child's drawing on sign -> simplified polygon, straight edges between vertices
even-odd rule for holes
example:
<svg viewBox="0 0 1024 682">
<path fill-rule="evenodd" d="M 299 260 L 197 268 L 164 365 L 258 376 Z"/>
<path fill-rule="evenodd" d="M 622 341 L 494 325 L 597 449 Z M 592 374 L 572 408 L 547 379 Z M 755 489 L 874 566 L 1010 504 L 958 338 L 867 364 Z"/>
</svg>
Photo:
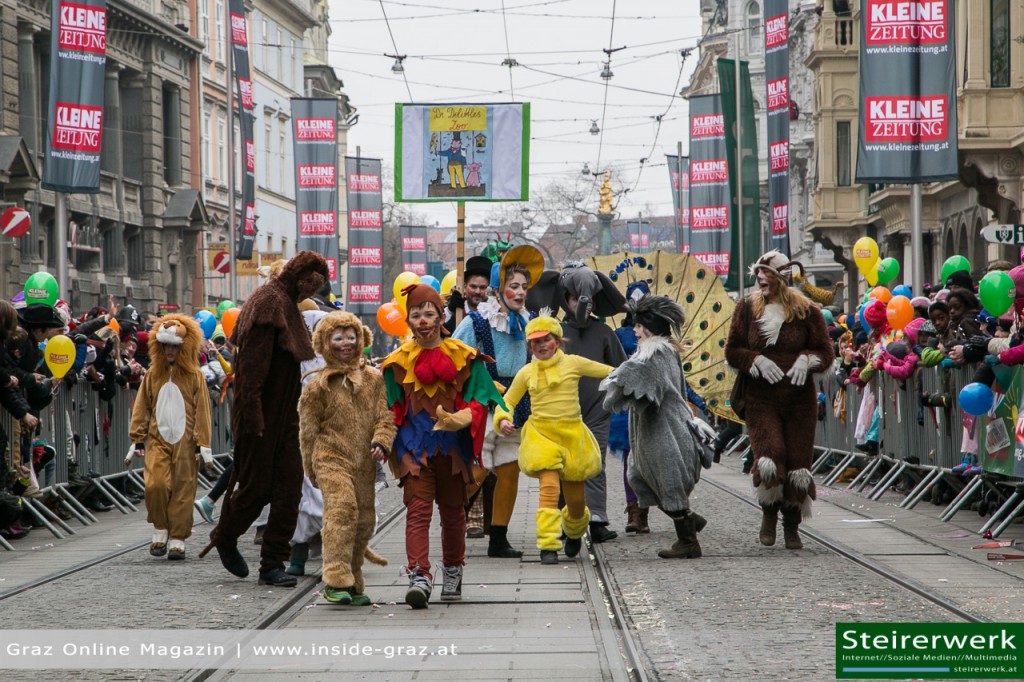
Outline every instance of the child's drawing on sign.
<svg viewBox="0 0 1024 682">
<path fill-rule="evenodd" d="M 427 184 L 425 194 L 429 197 L 458 198 L 462 197 L 489 198 L 491 170 L 488 142 L 491 136 L 491 120 L 489 106 L 435 106 L 430 108 L 426 123 L 427 129 L 423 139 L 429 140 L 423 159 L 425 180 L 432 178 Z"/>
</svg>

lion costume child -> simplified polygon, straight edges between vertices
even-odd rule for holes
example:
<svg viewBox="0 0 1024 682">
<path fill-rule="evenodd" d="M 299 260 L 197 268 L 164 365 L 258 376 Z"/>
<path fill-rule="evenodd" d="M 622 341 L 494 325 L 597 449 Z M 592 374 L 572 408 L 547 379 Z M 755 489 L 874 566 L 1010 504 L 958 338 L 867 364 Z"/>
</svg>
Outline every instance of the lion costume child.
<svg viewBox="0 0 1024 682">
<path fill-rule="evenodd" d="M 325 366 L 313 371 L 299 402 L 300 442 L 304 472 L 323 492 L 323 562 L 324 598 L 333 603 L 367 605 L 371 602 L 364 592 L 362 563 L 375 523 L 374 486 L 376 475 L 371 449 L 376 446 L 382 455 L 390 449 L 396 431 L 393 416 L 387 405 L 383 376 L 367 364 L 363 350 L 371 344 L 370 332 L 354 314 L 339 311 L 329 314 L 318 323 L 313 338 L 314 349 L 324 358 Z M 332 339 L 337 335 L 338 345 L 345 348 L 343 355 L 336 351 Z"/>
<path fill-rule="evenodd" d="M 193 503 L 196 491 L 199 456 L 211 460 L 211 409 L 208 390 L 199 366 L 199 358 L 202 335 L 197 322 L 185 316 L 173 314 L 162 317 L 150 334 L 150 367 L 142 381 L 135 400 L 130 427 L 130 437 L 133 444 L 125 463 L 135 456 L 145 454 L 145 498 L 149 521 L 155 528 L 149 552 L 155 556 L 167 555 L 170 560 L 185 559 L 185 539 L 191 536 L 193 521 Z M 178 349 L 172 363 L 168 358 L 168 347 Z"/>
</svg>

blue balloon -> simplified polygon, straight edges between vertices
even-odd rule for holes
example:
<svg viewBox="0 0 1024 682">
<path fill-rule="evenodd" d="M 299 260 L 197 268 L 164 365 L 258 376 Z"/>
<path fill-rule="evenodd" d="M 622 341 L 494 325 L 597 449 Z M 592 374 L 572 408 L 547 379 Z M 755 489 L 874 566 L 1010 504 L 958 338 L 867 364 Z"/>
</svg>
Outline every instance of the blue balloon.
<svg viewBox="0 0 1024 682">
<path fill-rule="evenodd" d="M 201 310 L 195 314 L 195 318 L 201 329 L 205 339 L 209 340 L 212 336 L 217 326 L 217 320 L 215 315 L 209 311 L 205 310 Z"/>
<path fill-rule="evenodd" d="M 421 283 L 431 286 L 436 292 L 440 293 L 441 284 L 439 280 L 435 277 L 431 275 L 421 275 L 420 278 Z"/>
<path fill-rule="evenodd" d="M 822 314 L 825 320 L 827 326 L 832 326 L 834 323 L 834 318 L 831 311 L 826 310 L 822 310 Z"/>
<path fill-rule="evenodd" d="M 976 382 L 967 385 L 960 391 L 959 398 L 959 404 L 961 409 L 966 413 L 975 416 L 979 416 L 987 414 L 994 404 L 994 395 L 989 386 Z"/>
<path fill-rule="evenodd" d="M 892 296 L 904 296 L 909 299 L 913 299 L 913 295 L 911 287 L 907 285 L 899 285 L 892 290 Z"/>
<path fill-rule="evenodd" d="M 867 321 L 864 314 L 866 309 L 874 299 L 869 299 L 869 302 L 862 305 L 858 312 L 858 316 L 861 324 L 861 328 L 863 329 L 865 333 L 870 333 L 871 329 L 872 329 L 870 325 Z"/>
</svg>

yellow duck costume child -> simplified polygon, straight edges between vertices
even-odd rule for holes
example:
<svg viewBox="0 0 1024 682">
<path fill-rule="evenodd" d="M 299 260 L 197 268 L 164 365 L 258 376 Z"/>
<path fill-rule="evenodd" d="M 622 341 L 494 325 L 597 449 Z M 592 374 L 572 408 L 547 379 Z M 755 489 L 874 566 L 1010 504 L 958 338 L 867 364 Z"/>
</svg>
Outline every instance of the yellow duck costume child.
<svg viewBox="0 0 1024 682">
<path fill-rule="evenodd" d="M 169 560 L 185 559 L 185 540 L 192 534 L 194 501 L 197 485 L 198 462 L 200 457 L 211 462 L 211 408 L 208 388 L 198 365 L 202 335 L 197 323 L 189 317 L 172 314 L 162 317 L 150 332 L 150 366 L 141 383 L 134 404 L 129 434 L 133 445 L 124 461 L 129 465 L 133 457 L 145 455 L 145 497 L 148 521 L 155 527 L 149 552 L 154 556 L 168 555 Z"/>
<path fill-rule="evenodd" d="M 507 409 L 495 408 L 494 429 L 503 433 L 511 430 L 515 406 L 528 391 L 531 403 L 531 416 L 522 428 L 519 463 L 522 473 L 540 480 L 540 498 L 537 513 L 537 544 L 543 564 L 557 564 L 561 533 L 566 534 L 565 554 L 574 558 L 580 551 L 582 538 L 588 527 L 591 515 L 585 503 L 584 482 L 602 471 L 600 450 L 595 435 L 583 424 L 578 392 L 580 377 L 605 378 L 613 367 L 574 355 L 565 354 L 562 349 L 562 325 L 553 317 L 542 315 L 530 321 L 525 330 L 534 359 L 517 373 L 504 398 Z M 559 481 L 567 506 L 558 510 Z"/>
<path fill-rule="evenodd" d="M 372 602 L 364 593 L 363 560 L 375 523 L 374 485 L 376 474 L 372 450 L 382 459 L 390 449 L 396 432 L 393 416 L 387 405 L 384 380 L 379 372 L 367 364 L 363 350 L 371 344 L 371 333 L 354 314 L 339 311 L 329 314 L 318 323 L 313 338 L 314 349 L 324 358 L 325 366 L 310 373 L 311 379 L 299 400 L 300 444 L 304 472 L 323 493 L 323 596 L 330 603 L 368 605 Z"/>
</svg>

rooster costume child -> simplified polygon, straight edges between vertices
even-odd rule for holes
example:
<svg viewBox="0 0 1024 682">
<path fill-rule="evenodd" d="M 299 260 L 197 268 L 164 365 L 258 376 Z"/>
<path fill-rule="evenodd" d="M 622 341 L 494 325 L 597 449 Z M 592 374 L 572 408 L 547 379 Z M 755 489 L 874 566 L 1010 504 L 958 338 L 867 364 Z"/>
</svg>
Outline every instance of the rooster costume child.
<svg viewBox="0 0 1024 682">
<path fill-rule="evenodd" d="M 150 367 L 142 381 L 134 403 L 129 435 L 133 445 L 126 459 L 128 465 L 134 456 L 145 456 L 145 497 L 148 521 L 155 527 L 149 552 L 154 556 L 167 555 L 172 561 L 185 559 L 185 540 L 192 534 L 193 506 L 197 485 L 198 462 L 200 456 L 211 461 L 211 408 L 206 383 L 199 367 L 199 358 L 202 335 L 197 323 L 188 317 L 173 314 L 163 317 L 150 334 Z"/>
<path fill-rule="evenodd" d="M 757 280 L 757 289 L 738 303 L 733 315 L 725 349 L 726 360 L 730 366 L 749 375 L 746 387 L 746 422 L 755 460 L 752 472 L 752 481 L 763 512 L 760 542 L 768 547 L 775 543 L 778 514 L 782 512 L 786 549 L 802 548 L 798 530 L 801 520 L 810 517 L 812 500 L 816 497 L 815 483 L 810 471 L 816 427 L 817 397 L 812 374 L 830 368 L 835 357 L 822 312 L 797 289 L 789 287 L 785 280 L 795 262 L 775 250 L 762 255 L 751 269 Z"/>
<path fill-rule="evenodd" d="M 375 524 L 374 486 L 376 474 L 373 458 L 383 459 L 395 436 L 394 421 L 386 403 L 384 382 L 380 373 L 367 364 L 363 351 L 371 342 L 370 333 L 353 314 L 338 311 L 327 315 L 318 323 L 313 338 L 314 349 L 324 358 L 325 367 L 313 371 L 299 403 L 301 452 L 305 474 L 323 493 L 323 594 L 327 602 L 369 606 L 370 600 L 364 592 L 362 569 L 363 558 Z"/>
<path fill-rule="evenodd" d="M 433 587 L 429 549 L 429 531 L 435 501 L 441 519 L 444 580 L 441 601 L 460 600 L 465 550 L 466 519 L 464 510 L 466 487 L 474 481 L 472 466 L 479 464 L 489 406 L 504 404 L 483 362 L 492 360 L 456 339 L 442 339 L 443 306 L 439 295 L 430 286 L 419 284 L 405 288 L 407 321 L 415 339 L 406 341 L 385 359 L 383 367 L 388 403 L 398 429 L 389 464 L 400 481 L 407 510 L 406 523 L 407 570 L 411 582 L 405 600 L 412 608 L 426 608 Z"/>
</svg>

